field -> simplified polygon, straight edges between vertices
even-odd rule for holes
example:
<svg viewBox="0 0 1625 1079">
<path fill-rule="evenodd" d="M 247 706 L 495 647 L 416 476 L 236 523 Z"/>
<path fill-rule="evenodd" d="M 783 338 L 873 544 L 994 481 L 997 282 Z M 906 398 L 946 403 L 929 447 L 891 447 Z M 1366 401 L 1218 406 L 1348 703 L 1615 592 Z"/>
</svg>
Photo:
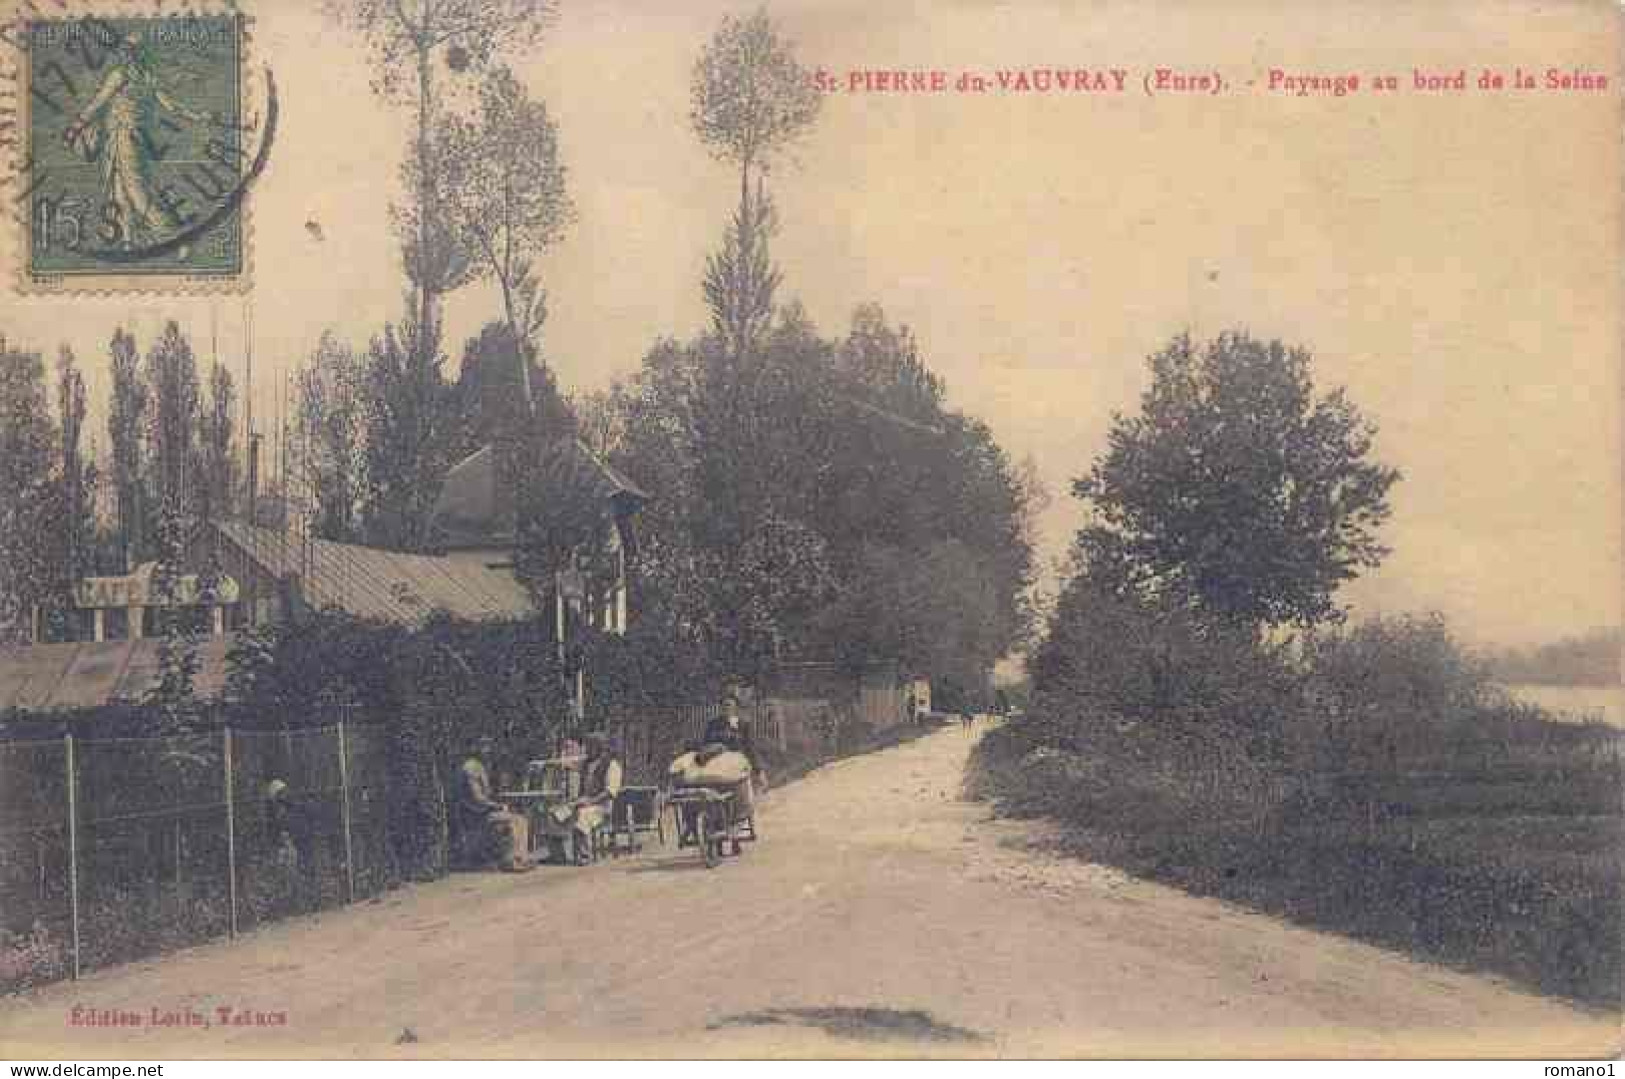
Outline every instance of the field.
<svg viewBox="0 0 1625 1079">
<path fill-rule="evenodd" d="M 1497 973 L 1538 991 L 1601 1007 L 1621 1003 L 1621 755 L 1619 732 L 1600 725 L 1549 722 L 1522 706 L 1485 712 L 1478 724 L 1377 757 L 1300 751 L 1262 766 L 1234 752 L 1225 738 L 1175 739 L 1146 725 L 1075 715 L 1060 725 L 1041 716 L 990 733 L 970 762 L 967 789 L 1013 815 L 1055 817 L 1067 823 L 1065 846 L 1078 855 L 1181 887 L 1466 969 Z"/>
</svg>

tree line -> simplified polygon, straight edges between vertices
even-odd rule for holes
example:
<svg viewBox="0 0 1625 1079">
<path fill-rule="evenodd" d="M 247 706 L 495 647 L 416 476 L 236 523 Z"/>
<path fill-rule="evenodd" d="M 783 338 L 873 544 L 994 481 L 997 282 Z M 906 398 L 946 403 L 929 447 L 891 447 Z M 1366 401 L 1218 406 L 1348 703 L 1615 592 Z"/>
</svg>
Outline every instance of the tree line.
<svg viewBox="0 0 1625 1079">
<path fill-rule="evenodd" d="M 70 391 L 57 418 L 28 402 L 46 394 L 40 360 L 6 362 L 5 402 L 7 539 L 55 568 L 12 558 L 4 591 L 14 606 L 87 570 L 174 559 L 187 520 L 233 515 L 281 528 L 293 512 L 319 537 L 399 550 L 433 549 L 432 510 L 446 471 L 481 445 L 501 448 L 522 576 L 544 594 L 561 562 L 590 562 L 607 508 L 548 466 L 550 448 L 575 437 L 653 495 L 639 522 L 634 598 L 646 631 L 700 652 L 727 675 L 747 676 L 787 658 L 898 659 L 907 671 L 937 678 L 947 701 L 981 695 L 991 664 L 1023 641 L 1030 627 L 1034 518 L 1045 498 L 1031 462 L 1013 463 L 984 423 L 954 408 L 912 333 L 868 302 L 838 335 L 822 334 L 795 299 L 772 255 L 773 238 L 796 221 L 779 210 L 770 181 L 792 147 L 815 130 L 820 99 L 789 41 L 765 12 L 726 17 L 696 60 L 688 93 L 697 140 L 727 170 L 739 197 L 699 282 L 710 325 L 656 339 L 632 375 L 602 392 L 565 397 L 542 347 L 550 294 L 541 281 L 545 254 L 574 221 L 560 134 L 547 109 L 507 64 L 542 41 L 556 11 L 538 0 L 421 0 L 418 4 L 344 3 L 331 12 L 367 45 L 380 98 L 409 110 L 414 121 L 392 210 L 406 285 L 402 315 L 358 347 L 329 330 L 297 367 L 279 461 L 286 498 L 246 503 L 244 453 L 231 374 L 216 365 L 203 386 L 190 342 L 172 323 L 142 358 L 128 333 L 113 334 L 107 463 L 81 460 Z M 500 306 L 452 363 L 443 342 L 442 304 L 449 293 L 481 279 L 495 284 Z M 54 538 L 22 527 L 31 499 L 51 502 Z M 104 521 L 74 489 L 111 491 Z"/>
<path fill-rule="evenodd" d="M 1618 685 L 1621 680 L 1621 629 L 1612 627 L 1595 629 L 1586 633 L 1519 649 L 1507 649 L 1493 653 L 1488 658 L 1491 671 L 1497 679 L 1509 683 L 1576 685 Z"/>
<path fill-rule="evenodd" d="M 72 634 L 71 585 L 84 575 L 124 573 L 145 562 L 174 563 L 180 558 L 187 520 L 235 514 L 242 496 L 235 383 L 228 369 L 214 362 L 204 376 L 190 341 L 176 322 L 169 322 L 143 355 L 134 336 L 120 328 L 110 338 L 108 354 L 112 379 L 103 450 L 98 455 L 93 432 L 88 431 L 85 382 L 76 357 L 65 345 L 59 352 L 52 387 L 41 353 L 0 340 L 0 562 L 0 638 L 14 640 L 31 636 L 36 607 L 45 639 L 61 639 Z"/>
<path fill-rule="evenodd" d="M 587 561 L 605 511 L 584 492 L 564 491 L 545 463 L 546 445 L 574 435 L 653 495 L 639 522 L 635 599 L 645 630 L 700 649 L 728 674 L 744 676 L 789 657 L 891 658 L 971 694 L 1030 626 L 1031 520 L 1043 497 L 1034 468 L 1014 466 L 983 423 L 953 410 L 908 328 L 891 324 L 877 304 L 860 306 L 844 336 L 822 336 L 787 291 L 770 246 L 783 224 L 767 180 L 792 146 L 814 129 L 820 101 L 792 46 L 764 12 L 725 19 L 694 65 L 690 87 L 691 125 L 702 145 L 737 177 L 738 201 L 699 282 L 711 323 L 698 335 L 662 337 L 650 347 L 634 375 L 601 392 L 565 399 L 540 351 L 547 310 L 535 260 L 572 220 L 558 136 L 543 106 L 497 61 L 501 48 L 529 37 L 497 38 L 489 52 L 461 54 L 460 28 L 499 13 L 511 31 L 515 6 L 447 3 L 422 5 L 410 19 L 394 8 L 364 6 L 348 18 L 371 42 L 387 84 L 389 56 L 410 59 L 421 78 L 383 90 L 410 100 L 419 121 L 404 174 L 408 203 L 395 211 L 414 301 L 404 337 L 390 329 L 360 358 L 326 338 L 301 375 L 301 419 L 314 434 L 313 475 L 321 534 L 407 548 L 423 543 L 436 474 L 477 446 L 510 444 L 520 572 L 541 593 L 562 560 Z M 482 274 L 499 285 L 503 311 L 465 346 L 455 381 L 431 339 L 420 335 L 445 293 Z M 435 89 L 438 49 L 456 74 L 489 64 L 472 109 L 458 114 Z M 522 4 L 534 28 L 544 27 L 552 9 Z"/>
</svg>

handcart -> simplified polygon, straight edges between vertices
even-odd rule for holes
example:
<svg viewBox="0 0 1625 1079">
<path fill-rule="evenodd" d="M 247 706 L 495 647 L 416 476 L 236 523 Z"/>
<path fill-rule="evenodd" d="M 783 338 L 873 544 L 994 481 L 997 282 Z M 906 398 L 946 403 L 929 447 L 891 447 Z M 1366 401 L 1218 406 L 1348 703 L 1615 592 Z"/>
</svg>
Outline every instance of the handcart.
<svg viewBox="0 0 1625 1079">
<path fill-rule="evenodd" d="M 740 801 L 734 791 L 710 787 L 680 787 L 673 789 L 666 802 L 676 813 L 678 847 L 697 847 L 706 866 L 713 869 L 726 854 L 741 855 L 743 842 L 754 842 L 757 838 L 754 816 L 739 816 Z"/>
</svg>

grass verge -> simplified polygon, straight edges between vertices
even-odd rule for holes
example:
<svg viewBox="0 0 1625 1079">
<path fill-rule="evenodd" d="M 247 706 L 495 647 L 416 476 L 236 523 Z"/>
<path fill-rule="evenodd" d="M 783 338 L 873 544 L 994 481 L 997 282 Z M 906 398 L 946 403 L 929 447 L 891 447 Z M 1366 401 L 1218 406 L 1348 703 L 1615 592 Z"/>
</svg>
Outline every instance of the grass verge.
<svg viewBox="0 0 1625 1079">
<path fill-rule="evenodd" d="M 1276 777 L 1195 775 L 1147 763 L 1157 758 L 1120 737 L 1098 738 L 1083 746 L 1058 747 L 1039 724 L 1026 722 L 991 731 L 974 750 L 966 776 L 967 794 L 994 802 L 1003 814 L 1062 820 L 1072 853 L 1198 894 L 1216 897 L 1466 970 L 1498 974 L 1537 991 L 1597 1007 L 1618 1008 L 1621 1002 L 1622 924 L 1618 766 L 1602 767 L 1580 740 L 1515 745 L 1491 761 L 1474 755 L 1412 763 L 1399 773 Z"/>
</svg>

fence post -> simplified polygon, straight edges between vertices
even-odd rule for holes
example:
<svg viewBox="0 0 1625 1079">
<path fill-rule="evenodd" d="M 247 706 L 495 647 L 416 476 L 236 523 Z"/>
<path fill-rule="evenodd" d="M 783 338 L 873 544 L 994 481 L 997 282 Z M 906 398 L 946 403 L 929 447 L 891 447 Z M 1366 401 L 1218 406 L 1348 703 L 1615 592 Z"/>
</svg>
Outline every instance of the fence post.
<svg viewBox="0 0 1625 1079">
<path fill-rule="evenodd" d="M 233 743 L 231 727 L 223 726 L 222 739 L 228 871 L 229 935 L 234 940 L 238 934 L 238 907 L 237 862 L 235 840 Z"/>
<path fill-rule="evenodd" d="M 348 770 L 348 753 L 347 748 L 346 719 L 341 718 L 338 727 L 338 742 L 341 788 L 341 802 L 347 893 L 347 902 L 354 904 L 355 892 L 354 865 L 351 820 L 351 806 Z"/>
<path fill-rule="evenodd" d="M 78 816 L 77 805 L 75 749 L 74 738 L 70 730 L 64 734 L 67 790 L 69 861 L 70 928 L 72 952 L 72 976 L 76 981 L 81 974 L 78 860 Z"/>
</svg>

